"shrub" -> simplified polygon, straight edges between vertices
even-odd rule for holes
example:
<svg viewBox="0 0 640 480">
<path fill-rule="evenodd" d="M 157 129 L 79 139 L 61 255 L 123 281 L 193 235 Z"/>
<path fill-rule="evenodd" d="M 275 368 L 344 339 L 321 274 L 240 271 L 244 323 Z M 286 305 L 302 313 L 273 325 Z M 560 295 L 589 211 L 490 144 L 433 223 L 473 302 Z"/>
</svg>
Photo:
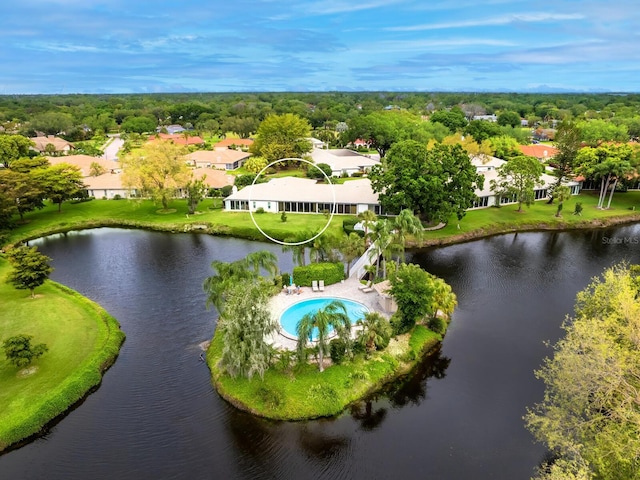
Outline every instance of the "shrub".
<svg viewBox="0 0 640 480">
<path fill-rule="evenodd" d="M 282 285 L 290 285 L 291 283 L 291 277 L 289 273 L 287 272 L 285 272 L 281 274 L 281 281 Z"/>
<path fill-rule="evenodd" d="M 573 214 L 576 215 L 581 216 L 581 213 L 583 209 L 582 204 L 581 202 L 576 202 Z"/>
<path fill-rule="evenodd" d="M 344 340 L 337 338 L 330 341 L 330 355 L 331 359 L 334 364 L 341 364 L 345 356 L 346 352 L 346 346 Z"/>
<path fill-rule="evenodd" d="M 273 389 L 269 388 L 263 384 L 259 386 L 256 392 L 258 398 L 262 401 L 264 405 L 272 409 L 278 408 L 283 404 L 285 399 L 283 393 L 277 389 Z"/>
<path fill-rule="evenodd" d="M 347 236 L 351 233 L 355 233 L 362 237 L 364 237 L 364 231 L 360 230 L 355 230 L 354 227 L 359 221 L 360 220 L 356 217 L 348 217 L 343 220 L 343 230 Z"/>
<path fill-rule="evenodd" d="M 390 321 L 394 337 L 395 336 L 408 332 L 415 323 L 415 322 L 408 321 L 399 313 L 401 312 L 397 312 L 392 315 Z"/>
<path fill-rule="evenodd" d="M 331 168 L 328 164 L 324 163 L 320 163 L 313 166 L 309 165 L 306 175 L 310 178 L 322 179 L 323 180 L 325 179 L 325 175 L 323 175 L 323 171 L 326 176 L 330 178 L 332 174 Z"/>
<path fill-rule="evenodd" d="M 323 280 L 327 286 L 344 280 L 344 266 L 342 262 L 328 263 L 314 263 L 309 265 L 293 267 L 293 280 L 296 285 L 305 286 L 311 286 L 313 280 Z"/>
<path fill-rule="evenodd" d="M 119 194 L 115 194 L 113 197 L 113 200 L 121 200 L 122 198 L 123 197 Z"/>
<path fill-rule="evenodd" d="M 440 317 L 432 317 L 428 322 L 428 328 L 432 331 L 439 334 L 444 334 L 446 330 L 447 326 L 446 321 Z"/>
<path fill-rule="evenodd" d="M 260 207 L 256 209 L 255 213 L 258 214 L 264 214 L 265 212 L 264 208 L 262 207 Z"/>
<path fill-rule="evenodd" d="M 225 198 L 232 194 L 233 188 L 234 187 L 230 185 L 226 185 L 220 189 L 223 198 Z"/>
<path fill-rule="evenodd" d="M 287 220 L 287 215 L 285 211 L 283 210 L 280 217 L 281 220 L 284 224 Z"/>
</svg>

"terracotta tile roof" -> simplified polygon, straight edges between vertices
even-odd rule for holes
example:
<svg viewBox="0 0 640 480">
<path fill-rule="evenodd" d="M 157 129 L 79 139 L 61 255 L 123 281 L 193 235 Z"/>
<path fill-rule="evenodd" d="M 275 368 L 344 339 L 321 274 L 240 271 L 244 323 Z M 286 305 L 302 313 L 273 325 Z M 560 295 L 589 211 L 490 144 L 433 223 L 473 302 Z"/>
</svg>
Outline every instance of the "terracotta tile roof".
<svg viewBox="0 0 640 480">
<path fill-rule="evenodd" d="M 91 174 L 91 164 L 96 163 L 104 168 L 105 172 L 111 173 L 113 171 L 119 171 L 121 167 L 119 163 L 111 160 L 105 160 L 99 157 L 94 157 L 87 155 L 69 155 L 65 156 L 45 156 L 51 165 L 56 165 L 62 163 L 67 163 L 79 167 L 82 173 L 83 177 L 89 177 Z"/>
<path fill-rule="evenodd" d="M 254 144 L 254 140 L 249 138 L 250 139 L 230 138 L 225 138 L 219 142 L 214 145 L 214 148 L 228 148 L 232 146 L 232 145 L 249 147 Z"/>
<path fill-rule="evenodd" d="M 194 178 L 199 179 L 206 175 L 205 182 L 210 188 L 221 188 L 227 185 L 233 185 L 234 181 L 234 177 L 232 175 L 228 175 L 222 170 L 217 169 L 213 168 L 196 168 L 192 170 Z"/>
<path fill-rule="evenodd" d="M 50 135 L 51 136 L 39 136 L 30 138 L 30 140 L 34 142 L 34 149 L 41 152 L 45 151 L 46 145 L 51 144 L 54 146 L 56 151 L 60 151 L 72 149 L 74 148 L 73 144 L 61 138 Z"/>
<path fill-rule="evenodd" d="M 156 141 L 157 139 L 164 140 L 168 140 L 172 141 L 176 144 L 181 145 L 195 145 L 204 144 L 205 142 L 201 137 L 197 136 L 190 136 L 185 139 L 184 135 L 178 134 L 170 134 L 158 133 L 160 134 L 153 135 L 149 137 L 149 141 Z"/>
<path fill-rule="evenodd" d="M 533 145 L 520 145 L 519 147 L 522 153 L 525 155 L 533 157 L 540 159 L 552 158 L 558 153 L 558 149 L 552 146 L 548 145 L 535 144 Z"/>
<path fill-rule="evenodd" d="M 224 169 L 227 164 L 231 164 L 237 161 L 245 159 L 249 157 L 249 153 L 228 149 L 224 149 L 222 150 L 217 150 L 213 151 L 207 150 L 201 150 L 188 154 L 187 158 L 198 165 L 207 164 L 214 165 L 220 168 Z"/>
</svg>

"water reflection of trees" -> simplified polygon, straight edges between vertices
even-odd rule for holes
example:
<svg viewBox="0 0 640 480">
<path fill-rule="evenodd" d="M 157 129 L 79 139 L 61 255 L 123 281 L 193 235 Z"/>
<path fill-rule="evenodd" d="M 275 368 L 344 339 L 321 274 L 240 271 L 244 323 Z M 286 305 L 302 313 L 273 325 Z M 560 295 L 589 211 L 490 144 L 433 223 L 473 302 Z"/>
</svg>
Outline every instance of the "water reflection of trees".
<svg viewBox="0 0 640 480">
<path fill-rule="evenodd" d="M 384 420 L 387 414 L 386 401 L 395 409 L 409 404 L 418 405 L 427 397 L 427 380 L 432 377 L 438 379 L 444 378 L 451 359 L 443 355 L 439 347 L 435 352 L 417 365 L 411 373 L 386 386 L 383 390 L 352 406 L 351 411 L 352 418 L 360 423 L 361 428 L 368 431 L 375 430 Z"/>
</svg>

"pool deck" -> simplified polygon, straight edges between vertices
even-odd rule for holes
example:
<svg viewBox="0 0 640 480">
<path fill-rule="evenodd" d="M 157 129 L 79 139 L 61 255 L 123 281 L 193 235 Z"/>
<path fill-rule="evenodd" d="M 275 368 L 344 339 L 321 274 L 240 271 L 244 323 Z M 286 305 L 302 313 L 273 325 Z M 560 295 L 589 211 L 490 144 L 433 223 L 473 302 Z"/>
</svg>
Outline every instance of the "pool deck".
<svg viewBox="0 0 640 480">
<path fill-rule="evenodd" d="M 324 291 L 313 292 L 311 287 L 302 287 L 302 292 L 299 294 L 288 294 L 282 292 L 272 298 L 269 305 L 273 316 L 279 323 L 279 319 L 284 310 L 295 303 L 305 300 L 316 298 L 333 297 L 356 301 L 366 306 L 369 310 L 378 312 L 388 318 L 389 314 L 383 311 L 378 302 L 378 294 L 375 290 L 368 293 L 364 293 L 358 288 L 361 284 L 356 278 L 349 278 L 340 283 L 325 286 Z M 280 331 L 280 332 L 273 334 L 269 340 L 275 347 L 281 349 L 296 350 L 296 340 Z"/>
</svg>

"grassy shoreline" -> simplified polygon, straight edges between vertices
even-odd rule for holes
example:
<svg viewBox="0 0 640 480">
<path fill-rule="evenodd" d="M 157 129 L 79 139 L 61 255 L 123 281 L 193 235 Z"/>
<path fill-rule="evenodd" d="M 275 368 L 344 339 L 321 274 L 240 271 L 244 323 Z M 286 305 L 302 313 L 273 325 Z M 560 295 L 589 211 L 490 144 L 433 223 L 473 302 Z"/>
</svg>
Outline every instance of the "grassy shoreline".
<svg viewBox="0 0 640 480">
<path fill-rule="evenodd" d="M 240 377 L 234 379 L 222 372 L 218 366 L 222 351 L 222 336 L 217 329 L 207 352 L 207 363 L 210 369 L 212 382 L 220 396 L 237 408 L 258 416 L 272 420 L 301 421 L 339 415 L 347 408 L 392 382 L 410 373 L 422 360 L 436 349 L 443 337 L 429 330 L 424 326 L 418 325 L 411 332 L 393 339 L 385 351 L 373 353 L 371 360 L 358 359 L 338 365 L 332 365 L 320 373 L 316 365 L 307 364 L 288 368 L 273 366 L 265 373 L 264 380 L 257 378 L 250 380 Z"/>
<path fill-rule="evenodd" d="M 156 205 L 149 201 L 138 202 L 106 200 L 96 200 L 89 202 L 63 205 L 63 212 L 57 213 L 55 205 L 49 205 L 42 210 L 25 215 L 26 223 L 11 231 L 5 243 L 12 244 L 52 234 L 92 228 L 109 227 L 131 228 L 173 232 L 192 232 L 229 236 L 253 240 L 265 240 L 252 223 L 247 213 L 231 213 L 201 205 L 197 215 L 187 216 L 185 202 L 176 200 L 171 205 L 177 211 L 167 214 L 160 214 Z M 536 202 L 522 213 L 516 212 L 513 205 L 469 211 L 460 223 L 453 221 L 441 230 L 425 232 L 424 247 L 454 244 L 505 233 L 526 231 L 590 229 L 640 222 L 640 191 L 615 194 L 612 210 L 596 210 L 597 195 L 586 192 L 565 203 L 564 217 L 555 217 L 556 205 L 548 205 L 544 202 Z M 103 344 L 97 343 L 90 356 L 93 360 L 83 368 L 78 366 L 73 378 L 78 378 L 75 383 L 65 386 L 66 390 L 53 390 L 63 401 L 47 406 L 41 415 L 29 419 L 7 420 L 0 392 L 0 451 L 21 440 L 36 434 L 83 398 L 100 383 L 102 374 L 115 360 L 124 337 L 116 321 L 98 305 L 63 286 L 48 281 L 42 288 L 44 296 L 59 298 L 73 304 L 85 303 L 92 306 L 84 315 L 97 323 L 97 332 L 105 328 L 108 332 Z M 417 362 L 407 362 L 382 355 L 376 363 L 379 368 L 365 373 L 366 380 L 343 377 L 342 382 L 351 382 L 349 390 L 358 394 L 333 401 L 314 399 L 324 405 L 323 409 L 310 413 L 301 410 L 300 417 L 290 414 L 275 414 L 248 404 L 245 396 L 228 394 L 229 384 L 215 370 L 216 336 L 207 357 L 212 373 L 212 381 L 222 396 L 238 407 L 269 418 L 313 418 L 338 414 L 351 403 L 408 372 Z M 255 215 L 261 227 L 274 238 L 284 239 L 293 232 L 322 228 L 328 221 L 323 215 L 289 215 L 286 224 L 280 221 L 279 215 Z M 335 216 L 328 230 L 335 233 L 342 230 L 342 216 Z M 7 381 L 5 364 L 0 362 L 0 381 L 4 390 Z M 571 214 L 576 201 L 582 202 L 584 209 L 580 217 Z M 12 330 L 5 328 L 7 314 L 0 313 L 0 323 L 3 333 L 13 334 Z M 441 340 L 430 339 L 428 343 L 421 344 L 420 349 L 431 350 Z M 7 268 L 0 258 L 0 278 Z M 269 392 L 262 391 L 262 395 L 269 404 Z M 314 371 L 308 371 L 308 379 L 314 379 Z M 277 402 L 277 394 L 271 397 L 271 403 Z M 51 343 L 36 336 L 35 341 Z M 3 299 L 11 297 L 2 290 Z M 46 364 L 46 355 L 38 363 Z M 30 333 L 25 328 L 18 333 Z M 0 290 L 8 288 L 0 283 Z M 57 330 L 68 332 L 64 327 Z M 366 368 L 358 365 L 356 370 Z"/>
<path fill-rule="evenodd" d="M 35 299 L 30 298 L 28 291 L 17 290 L 5 283 L 0 283 L 0 293 L 5 307 L 0 313 L 0 330 L 4 338 L 21 333 L 26 333 L 34 336 L 34 342 L 47 344 L 50 350 L 33 364 L 38 368 L 34 374 L 21 377 L 19 369 L 3 359 L 0 364 L 0 452 L 39 434 L 80 402 L 101 383 L 104 372 L 115 362 L 124 339 L 124 334 L 120 329 L 118 322 L 100 306 L 71 289 L 52 281 L 48 281 L 37 289 Z M 0 258 L 0 277 L 4 278 L 10 268 L 5 261 Z"/>
</svg>

